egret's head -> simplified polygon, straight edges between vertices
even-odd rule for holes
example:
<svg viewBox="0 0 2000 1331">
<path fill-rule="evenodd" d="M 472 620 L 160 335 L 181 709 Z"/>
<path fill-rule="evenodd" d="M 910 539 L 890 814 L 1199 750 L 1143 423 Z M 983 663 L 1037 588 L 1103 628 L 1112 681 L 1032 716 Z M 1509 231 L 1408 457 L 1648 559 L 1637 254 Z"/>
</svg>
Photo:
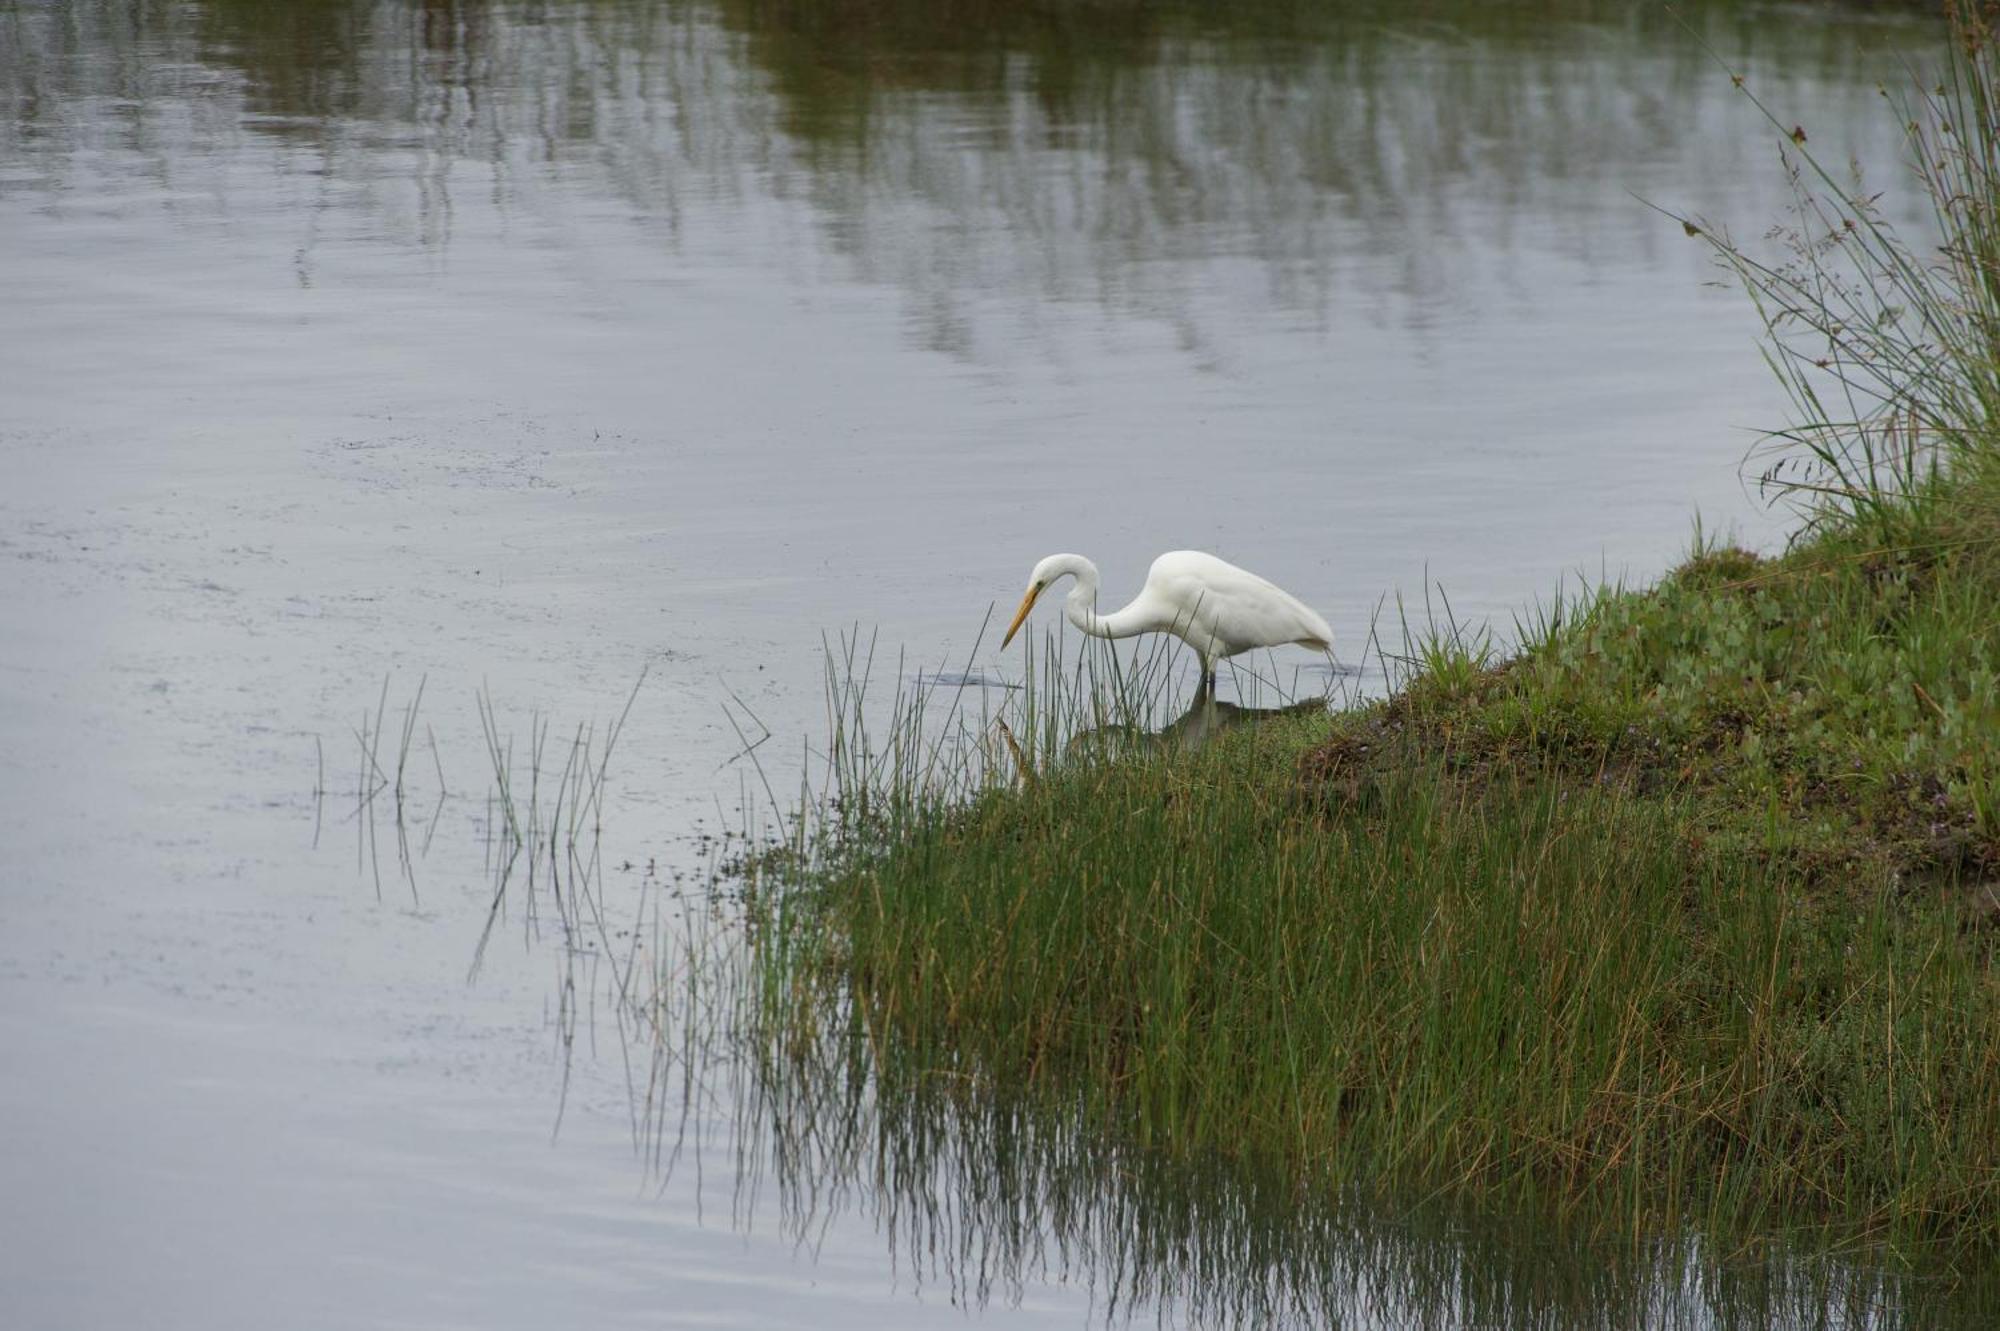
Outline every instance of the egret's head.
<svg viewBox="0 0 2000 1331">
<path fill-rule="evenodd" d="M 1027 590 L 1003 638 L 1002 649 L 1006 648 L 1025 621 L 1041 593 L 1060 577 L 1076 573 L 1077 556 L 1059 554 L 1049 556 L 1038 562 L 1031 574 Z"/>
</svg>

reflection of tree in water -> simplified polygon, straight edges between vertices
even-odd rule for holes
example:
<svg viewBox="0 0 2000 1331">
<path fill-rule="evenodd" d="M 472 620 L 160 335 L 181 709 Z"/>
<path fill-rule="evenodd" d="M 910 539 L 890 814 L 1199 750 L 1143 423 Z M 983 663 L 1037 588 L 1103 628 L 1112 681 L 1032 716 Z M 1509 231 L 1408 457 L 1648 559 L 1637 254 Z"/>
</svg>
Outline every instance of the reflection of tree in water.
<svg viewBox="0 0 2000 1331">
<path fill-rule="evenodd" d="M 1108 1324 L 1156 1306 L 1161 1324 L 1546 1329 L 1707 1328 L 1970 1328 L 1992 1326 L 1997 1291 L 1990 1278 L 1940 1282 L 1768 1248 L 1719 1258 L 1694 1239 L 1580 1241 L 1575 1218 L 1518 1218 L 1507 1224 L 1423 1205 L 1398 1207 L 1305 1195 L 1291 1176 L 1248 1161 L 1183 1161 L 1106 1141 L 1043 1107 L 1022 1106 L 969 1070 L 924 1068 L 859 1027 L 815 1041 L 789 1040 L 752 1074 L 751 1090 L 738 1100 L 739 1132 L 777 1143 L 765 1176 L 747 1180 L 746 1190 L 774 1187 L 787 1225 L 807 1241 L 840 1213 L 857 1209 L 878 1223 L 912 1284 L 943 1287 L 963 1306 L 1009 1301 L 1031 1282 L 1066 1279 L 1089 1290 Z"/>
<path fill-rule="evenodd" d="M 1335 301 L 1363 301 L 1385 319 L 1422 322 L 1441 308 L 1505 289 L 1516 250 L 1529 246 L 1609 263 L 1647 255 L 1653 243 L 1629 194 L 1664 164 L 1695 158 L 1722 174 L 1762 147 L 1710 55 L 1663 11 L 1617 3 L 1309 6 L 1292 3 L 1010 5 L 984 0 L 929 6 L 913 0 L 719 0 L 718 11 L 775 80 L 792 134 L 806 146 L 829 236 L 863 275 L 912 291 L 933 341 L 952 346 L 970 341 L 982 297 L 1026 292 L 1046 302 L 1092 297 L 1116 311 L 1161 319 L 1200 350 L 1206 311 L 1228 305 L 1325 321 Z M 1852 28 L 1747 13 L 1732 5 L 1703 7 L 1692 20 L 1708 39 L 1774 75 L 1845 89 L 1850 112 L 1872 97 Z"/>
<path fill-rule="evenodd" d="M 1277 318 L 1322 323 L 1336 304 L 1419 325 L 1450 305 L 1511 298 L 1518 254 L 1537 249 L 1606 264 L 1645 258 L 1666 235 L 1642 223 L 1630 196 L 1666 164 L 1693 159 L 1722 179 L 1764 146 L 1709 56 L 1663 12 L 1620 3 L 1309 6 L 1285 0 L 1144 5 L 1115 1 L 723 0 L 494 6 L 439 0 L 213 0 L 194 6 L 102 2 L 37 16 L 14 13 L 0 63 L 16 109 L 0 154 L 47 161 L 50 144 L 120 141 L 180 170 L 244 132 L 275 136 L 301 151 L 296 163 L 376 206 L 393 240 L 448 245 L 454 196 L 474 195 L 530 216 L 563 214 L 579 187 L 621 199 L 638 223 L 677 238 L 690 205 L 732 207 L 731 227 L 779 240 L 794 263 L 802 228 L 861 278 L 905 290 L 921 338 L 961 352 L 1041 326 L 1050 312 L 1078 301 L 1161 325 L 1201 360 L 1226 360 L 1213 331 Z M 1865 55 L 1854 23 L 1712 3 L 1692 15 L 1694 28 L 1754 71 L 1764 92 L 1868 133 L 1894 133 L 1872 110 L 1884 42 L 1916 48 L 1926 30 L 1881 22 Z M 1676 200 L 1763 219 L 1777 210 L 1772 200 Z"/>
</svg>

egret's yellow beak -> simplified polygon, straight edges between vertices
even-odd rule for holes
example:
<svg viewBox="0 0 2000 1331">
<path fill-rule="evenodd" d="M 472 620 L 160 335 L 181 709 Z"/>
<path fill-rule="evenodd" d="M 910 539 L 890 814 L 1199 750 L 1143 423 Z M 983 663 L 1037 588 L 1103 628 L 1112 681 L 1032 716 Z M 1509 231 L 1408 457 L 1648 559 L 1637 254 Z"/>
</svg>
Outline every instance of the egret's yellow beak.
<svg viewBox="0 0 2000 1331">
<path fill-rule="evenodd" d="M 1027 617 L 1043 589 L 1044 584 L 1038 583 L 1029 588 L 1007 630 L 1002 642 L 1003 650 L 1007 647 Z"/>
</svg>

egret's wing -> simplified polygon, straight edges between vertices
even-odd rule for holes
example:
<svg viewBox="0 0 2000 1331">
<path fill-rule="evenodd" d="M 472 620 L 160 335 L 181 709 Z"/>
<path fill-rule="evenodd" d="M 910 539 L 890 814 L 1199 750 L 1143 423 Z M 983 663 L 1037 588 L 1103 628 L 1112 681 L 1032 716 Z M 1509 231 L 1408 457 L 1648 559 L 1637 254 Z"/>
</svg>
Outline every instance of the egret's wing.
<svg viewBox="0 0 2000 1331">
<path fill-rule="evenodd" d="M 1301 601 L 1260 576 L 1203 552 L 1177 551 L 1159 557 L 1148 575 L 1147 592 L 1189 623 L 1199 622 L 1234 651 L 1295 642 L 1314 642 L 1331 646 L 1332 632 L 1324 619 Z"/>
</svg>

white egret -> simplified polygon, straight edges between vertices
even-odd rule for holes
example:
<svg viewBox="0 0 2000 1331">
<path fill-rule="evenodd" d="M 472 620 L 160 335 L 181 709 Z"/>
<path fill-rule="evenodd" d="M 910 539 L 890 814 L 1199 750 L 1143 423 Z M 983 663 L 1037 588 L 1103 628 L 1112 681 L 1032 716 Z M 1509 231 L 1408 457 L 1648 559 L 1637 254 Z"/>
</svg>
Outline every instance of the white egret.
<svg viewBox="0 0 2000 1331">
<path fill-rule="evenodd" d="M 1294 643 L 1327 652 L 1332 648 L 1332 631 L 1324 619 L 1301 601 L 1265 579 L 1211 555 L 1195 551 L 1171 551 L 1154 560 L 1142 591 L 1129 604 L 1107 616 L 1096 611 L 1100 574 L 1093 561 L 1075 554 L 1055 554 L 1041 560 L 1034 568 L 1027 591 L 1002 641 L 1003 650 L 1012 640 L 1043 591 L 1061 578 L 1074 575 L 1076 583 L 1066 599 L 1065 618 L 1085 634 L 1114 639 L 1150 632 L 1169 632 L 1187 642 L 1201 657 L 1204 683 L 1213 684 L 1216 660 L 1252 649 Z"/>
</svg>

